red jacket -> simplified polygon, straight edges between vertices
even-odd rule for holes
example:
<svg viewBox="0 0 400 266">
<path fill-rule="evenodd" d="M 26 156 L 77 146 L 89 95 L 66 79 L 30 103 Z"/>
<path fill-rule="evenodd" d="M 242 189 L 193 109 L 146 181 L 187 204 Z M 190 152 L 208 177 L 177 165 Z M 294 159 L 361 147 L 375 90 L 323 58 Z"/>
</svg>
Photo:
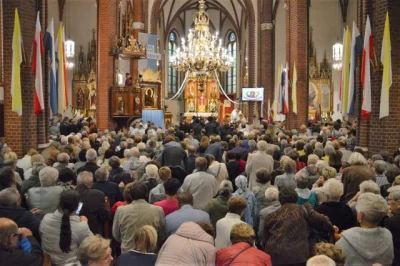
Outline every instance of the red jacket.
<svg viewBox="0 0 400 266">
<path fill-rule="evenodd" d="M 248 248 L 250 245 L 244 242 L 240 242 L 231 246 L 218 250 L 216 256 L 216 266 L 226 266 L 238 253 L 244 249 L 249 248 L 241 253 L 234 259 L 230 265 L 237 265 L 246 266 L 244 265 L 253 266 L 272 266 L 271 259 L 269 255 L 259 250 L 255 247 Z"/>
</svg>

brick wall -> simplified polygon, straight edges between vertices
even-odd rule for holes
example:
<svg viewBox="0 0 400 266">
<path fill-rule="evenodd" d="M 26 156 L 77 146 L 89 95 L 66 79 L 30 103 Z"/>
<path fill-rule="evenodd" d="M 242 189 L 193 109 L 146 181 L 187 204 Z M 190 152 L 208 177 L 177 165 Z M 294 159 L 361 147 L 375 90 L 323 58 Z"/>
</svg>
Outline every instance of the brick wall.
<svg viewBox="0 0 400 266">
<path fill-rule="evenodd" d="M 110 0 L 106 1 L 99 1 L 98 6 L 98 21 L 97 40 L 98 54 L 97 79 L 98 85 L 97 92 L 98 96 L 97 111 L 97 124 L 100 129 L 105 129 L 111 127 L 110 110 L 109 102 L 110 102 L 109 89 L 113 82 L 113 68 L 114 66 L 113 57 L 109 56 L 113 40 L 116 34 L 116 16 L 117 0 Z"/>
<path fill-rule="evenodd" d="M 382 71 L 373 72 L 371 68 L 372 111 L 371 114 L 371 120 L 367 122 L 362 120 L 359 126 L 359 136 L 360 144 L 369 148 L 370 155 L 383 150 L 393 152 L 400 146 L 398 135 L 400 128 L 400 36 L 400 28 L 397 26 L 400 25 L 400 1 L 394 0 L 378 0 L 374 1 L 370 0 L 363 0 L 360 4 L 362 9 L 358 11 L 358 15 L 364 23 L 367 14 L 370 15 L 372 34 L 374 38 L 375 50 L 380 62 L 380 57 L 386 12 L 389 11 L 392 49 L 392 63 L 393 83 L 390 90 L 390 103 L 389 116 L 379 120 L 380 99 L 382 76 Z"/>
<path fill-rule="evenodd" d="M 306 123 L 308 118 L 308 45 L 309 23 L 309 1 L 303 0 L 305 1 L 287 1 L 286 20 L 286 56 L 290 71 L 290 78 L 292 79 L 294 61 L 296 63 L 297 75 L 298 79 L 297 84 L 297 104 L 298 114 L 296 115 L 292 112 L 291 87 L 289 90 L 289 109 L 290 111 L 286 118 L 288 129 L 297 128 L 302 124 Z"/>
<path fill-rule="evenodd" d="M 3 0 L 3 14 L 4 60 L 4 95 L 5 99 L 4 106 L 5 137 L 10 147 L 20 156 L 30 148 L 36 148 L 38 144 L 38 136 L 40 136 L 40 141 L 44 140 L 46 132 L 45 122 L 45 116 L 39 124 L 37 118 L 33 111 L 34 89 L 34 77 L 31 70 L 30 59 L 32 51 L 32 41 L 34 36 L 37 7 L 35 1 L 13 0 Z M 25 60 L 21 66 L 22 99 L 23 109 L 23 114 L 21 117 L 11 111 L 12 100 L 11 95 L 12 55 L 12 40 L 14 24 L 14 9 L 18 7 L 25 54 Z"/>
</svg>

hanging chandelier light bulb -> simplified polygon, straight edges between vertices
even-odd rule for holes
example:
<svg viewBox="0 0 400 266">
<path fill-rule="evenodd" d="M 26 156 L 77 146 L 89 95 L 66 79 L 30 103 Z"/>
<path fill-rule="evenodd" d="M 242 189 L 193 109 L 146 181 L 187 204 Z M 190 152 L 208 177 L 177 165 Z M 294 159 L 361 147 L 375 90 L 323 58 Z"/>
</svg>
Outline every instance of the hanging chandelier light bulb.
<svg viewBox="0 0 400 266">
<path fill-rule="evenodd" d="M 336 70 L 341 71 L 342 67 L 343 49 L 343 44 L 338 41 L 333 45 L 332 52 L 333 58 L 333 62 L 332 67 Z"/>
<path fill-rule="evenodd" d="M 186 39 L 182 38 L 181 43 L 181 47 L 177 49 L 175 54 L 170 58 L 171 66 L 178 71 L 188 72 L 187 71 L 196 73 L 197 78 L 199 82 L 201 92 L 204 91 L 205 77 L 210 73 L 217 71 L 225 72 L 232 68 L 234 60 L 234 58 L 228 54 L 227 49 L 222 47 L 222 41 L 217 32 L 213 35 L 211 34 L 209 26 L 210 21 L 209 16 L 205 10 L 205 0 L 199 0 L 199 11 L 194 16 L 194 28 L 190 29 Z"/>
</svg>

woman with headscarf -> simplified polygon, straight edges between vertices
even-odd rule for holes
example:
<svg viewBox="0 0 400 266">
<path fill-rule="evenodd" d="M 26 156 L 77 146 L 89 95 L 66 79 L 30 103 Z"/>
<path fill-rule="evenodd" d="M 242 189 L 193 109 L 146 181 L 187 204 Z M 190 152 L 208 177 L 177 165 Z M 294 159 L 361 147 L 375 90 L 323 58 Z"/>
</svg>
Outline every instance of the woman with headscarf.
<svg viewBox="0 0 400 266">
<path fill-rule="evenodd" d="M 254 222 L 255 215 L 256 209 L 256 199 L 253 192 L 248 188 L 248 182 L 247 178 L 243 175 L 239 175 L 235 180 L 235 185 L 236 185 L 238 189 L 233 193 L 233 196 L 239 196 L 246 200 L 247 202 L 247 206 L 244 211 L 244 214 L 245 222 L 252 226 L 253 226 Z"/>
</svg>

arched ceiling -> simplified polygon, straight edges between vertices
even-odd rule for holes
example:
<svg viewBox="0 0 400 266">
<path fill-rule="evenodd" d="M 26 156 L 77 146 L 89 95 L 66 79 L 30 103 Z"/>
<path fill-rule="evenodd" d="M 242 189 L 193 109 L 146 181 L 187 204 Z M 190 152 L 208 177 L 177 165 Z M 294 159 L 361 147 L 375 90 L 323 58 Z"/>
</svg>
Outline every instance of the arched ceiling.
<svg viewBox="0 0 400 266">
<path fill-rule="evenodd" d="M 240 29 L 247 28 L 248 18 L 248 14 L 244 0 L 206 0 L 206 11 L 209 13 L 211 21 L 215 30 L 220 32 L 226 22 L 229 21 L 236 33 L 240 36 Z M 161 15 L 160 17 L 163 21 L 165 32 L 169 32 L 173 24 L 178 20 L 185 32 L 188 30 L 187 26 L 189 21 L 191 26 L 193 15 L 198 9 L 198 0 L 163 0 L 161 4 Z M 213 18 L 218 18 L 219 23 L 213 22 Z"/>
</svg>

